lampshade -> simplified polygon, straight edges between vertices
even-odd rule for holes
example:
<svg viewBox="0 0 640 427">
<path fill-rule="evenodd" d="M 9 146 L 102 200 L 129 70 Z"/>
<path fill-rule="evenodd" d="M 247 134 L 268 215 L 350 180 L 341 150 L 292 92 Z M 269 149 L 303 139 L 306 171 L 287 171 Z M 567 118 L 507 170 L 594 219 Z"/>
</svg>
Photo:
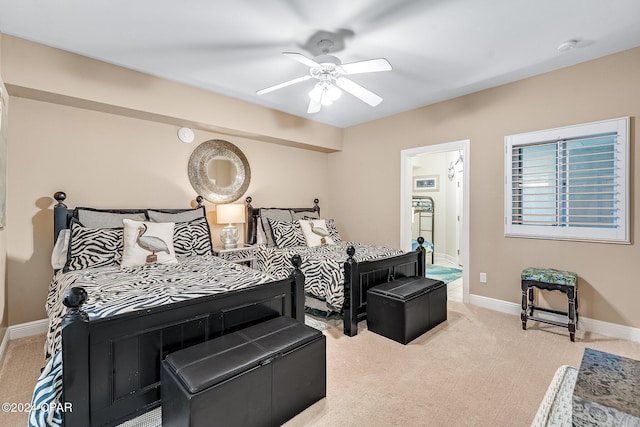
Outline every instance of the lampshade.
<svg viewBox="0 0 640 427">
<path fill-rule="evenodd" d="M 227 223 L 225 224 L 245 223 L 245 206 L 240 204 L 220 204 L 216 206 L 217 222 L 219 224 Z"/>
</svg>

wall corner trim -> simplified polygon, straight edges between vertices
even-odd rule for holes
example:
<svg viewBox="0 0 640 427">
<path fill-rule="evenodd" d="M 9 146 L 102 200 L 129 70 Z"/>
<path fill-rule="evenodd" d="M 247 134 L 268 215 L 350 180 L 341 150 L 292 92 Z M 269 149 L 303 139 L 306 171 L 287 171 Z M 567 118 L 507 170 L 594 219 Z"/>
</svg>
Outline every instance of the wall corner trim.
<svg viewBox="0 0 640 427">
<path fill-rule="evenodd" d="M 0 368 L 3 366 L 5 353 L 9 340 L 9 333 L 8 328 L 5 332 L 4 336 L 1 343 L 0 344 Z"/>
</svg>

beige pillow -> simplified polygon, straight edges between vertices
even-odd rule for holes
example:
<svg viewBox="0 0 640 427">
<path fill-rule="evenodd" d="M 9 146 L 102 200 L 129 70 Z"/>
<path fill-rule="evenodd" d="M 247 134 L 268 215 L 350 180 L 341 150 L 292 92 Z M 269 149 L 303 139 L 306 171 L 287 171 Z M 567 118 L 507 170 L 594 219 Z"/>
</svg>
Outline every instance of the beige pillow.
<svg viewBox="0 0 640 427">
<path fill-rule="evenodd" d="M 175 223 L 170 222 L 166 223 L 161 223 L 141 221 L 137 221 L 129 219 L 123 219 L 124 229 L 124 247 L 121 265 L 122 268 L 140 266 L 147 264 L 172 264 L 177 263 L 173 242 L 173 238 Z"/>
<path fill-rule="evenodd" d="M 312 220 L 299 220 L 299 222 L 307 243 L 309 247 L 319 246 L 323 244 L 334 244 L 334 241 L 329 237 L 329 233 L 324 219 L 316 219 Z"/>
<path fill-rule="evenodd" d="M 259 245 L 267 245 L 268 241 L 262 224 L 262 220 L 259 216 L 256 220 L 257 221 L 256 232 L 256 244 Z"/>
<path fill-rule="evenodd" d="M 142 221 L 145 221 L 147 217 L 143 211 L 137 212 L 129 212 L 125 213 L 117 212 L 112 212 L 107 210 L 103 210 L 88 208 L 76 208 L 74 213 L 76 217 L 84 227 L 93 228 L 123 228 L 122 220 L 125 218 Z"/>
</svg>

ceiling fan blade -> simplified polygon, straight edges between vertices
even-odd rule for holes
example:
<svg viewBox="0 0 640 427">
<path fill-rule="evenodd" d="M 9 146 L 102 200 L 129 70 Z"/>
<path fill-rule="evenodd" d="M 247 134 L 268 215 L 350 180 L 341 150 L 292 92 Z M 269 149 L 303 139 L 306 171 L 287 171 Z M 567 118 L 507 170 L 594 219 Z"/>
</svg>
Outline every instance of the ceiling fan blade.
<svg viewBox="0 0 640 427">
<path fill-rule="evenodd" d="M 311 114 L 316 113 L 320 111 L 322 105 L 320 101 L 316 101 L 312 99 L 311 98 L 308 108 L 307 113 Z"/>
<path fill-rule="evenodd" d="M 386 59 L 382 58 L 377 58 L 379 59 L 374 59 L 355 62 L 340 65 L 346 74 L 353 74 L 375 72 L 388 71 L 392 70 L 392 66 Z"/>
<path fill-rule="evenodd" d="M 305 81 L 311 78 L 311 75 L 306 75 L 301 77 L 291 80 L 272 86 L 259 90 L 256 93 L 259 95 L 265 94 L 297 83 Z"/>
<path fill-rule="evenodd" d="M 383 99 L 379 96 L 372 92 L 355 82 L 344 77 L 339 77 L 341 78 L 336 79 L 336 85 L 347 92 L 358 98 L 364 102 L 370 105 L 375 107 L 381 103 Z"/>
<path fill-rule="evenodd" d="M 313 60 L 299 53 L 293 52 L 283 52 L 283 55 L 287 56 L 309 67 L 320 67 L 322 66 Z"/>
</svg>

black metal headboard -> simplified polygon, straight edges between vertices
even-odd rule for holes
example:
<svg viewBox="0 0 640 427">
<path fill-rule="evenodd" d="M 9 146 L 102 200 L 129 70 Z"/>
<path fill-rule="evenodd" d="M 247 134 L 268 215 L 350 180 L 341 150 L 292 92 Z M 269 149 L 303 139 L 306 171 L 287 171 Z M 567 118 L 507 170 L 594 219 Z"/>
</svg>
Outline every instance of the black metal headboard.
<svg viewBox="0 0 640 427">
<path fill-rule="evenodd" d="M 74 216 L 75 209 L 70 209 L 63 203 L 66 198 L 66 193 L 59 191 L 54 194 L 54 199 L 58 202 L 54 207 L 54 244 L 57 239 L 59 232 L 63 229 L 69 228 L 71 220 Z M 108 212 L 121 213 L 138 213 L 146 211 L 149 208 L 142 208 L 140 209 L 109 209 Z M 203 206 L 202 202 L 204 200 L 202 196 L 196 196 L 197 208 L 201 208 Z M 180 212 L 186 209 L 154 209 L 155 210 L 159 210 L 165 212 Z"/>
<path fill-rule="evenodd" d="M 314 198 L 314 207 L 300 208 L 289 208 L 285 207 L 267 208 L 254 208 L 251 204 L 252 198 L 248 196 L 245 200 L 247 207 L 247 227 L 246 244 L 255 244 L 257 240 L 257 227 L 259 223 L 260 211 L 262 209 L 279 209 L 290 210 L 296 212 L 315 212 L 320 216 L 319 198 Z"/>
</svg>

